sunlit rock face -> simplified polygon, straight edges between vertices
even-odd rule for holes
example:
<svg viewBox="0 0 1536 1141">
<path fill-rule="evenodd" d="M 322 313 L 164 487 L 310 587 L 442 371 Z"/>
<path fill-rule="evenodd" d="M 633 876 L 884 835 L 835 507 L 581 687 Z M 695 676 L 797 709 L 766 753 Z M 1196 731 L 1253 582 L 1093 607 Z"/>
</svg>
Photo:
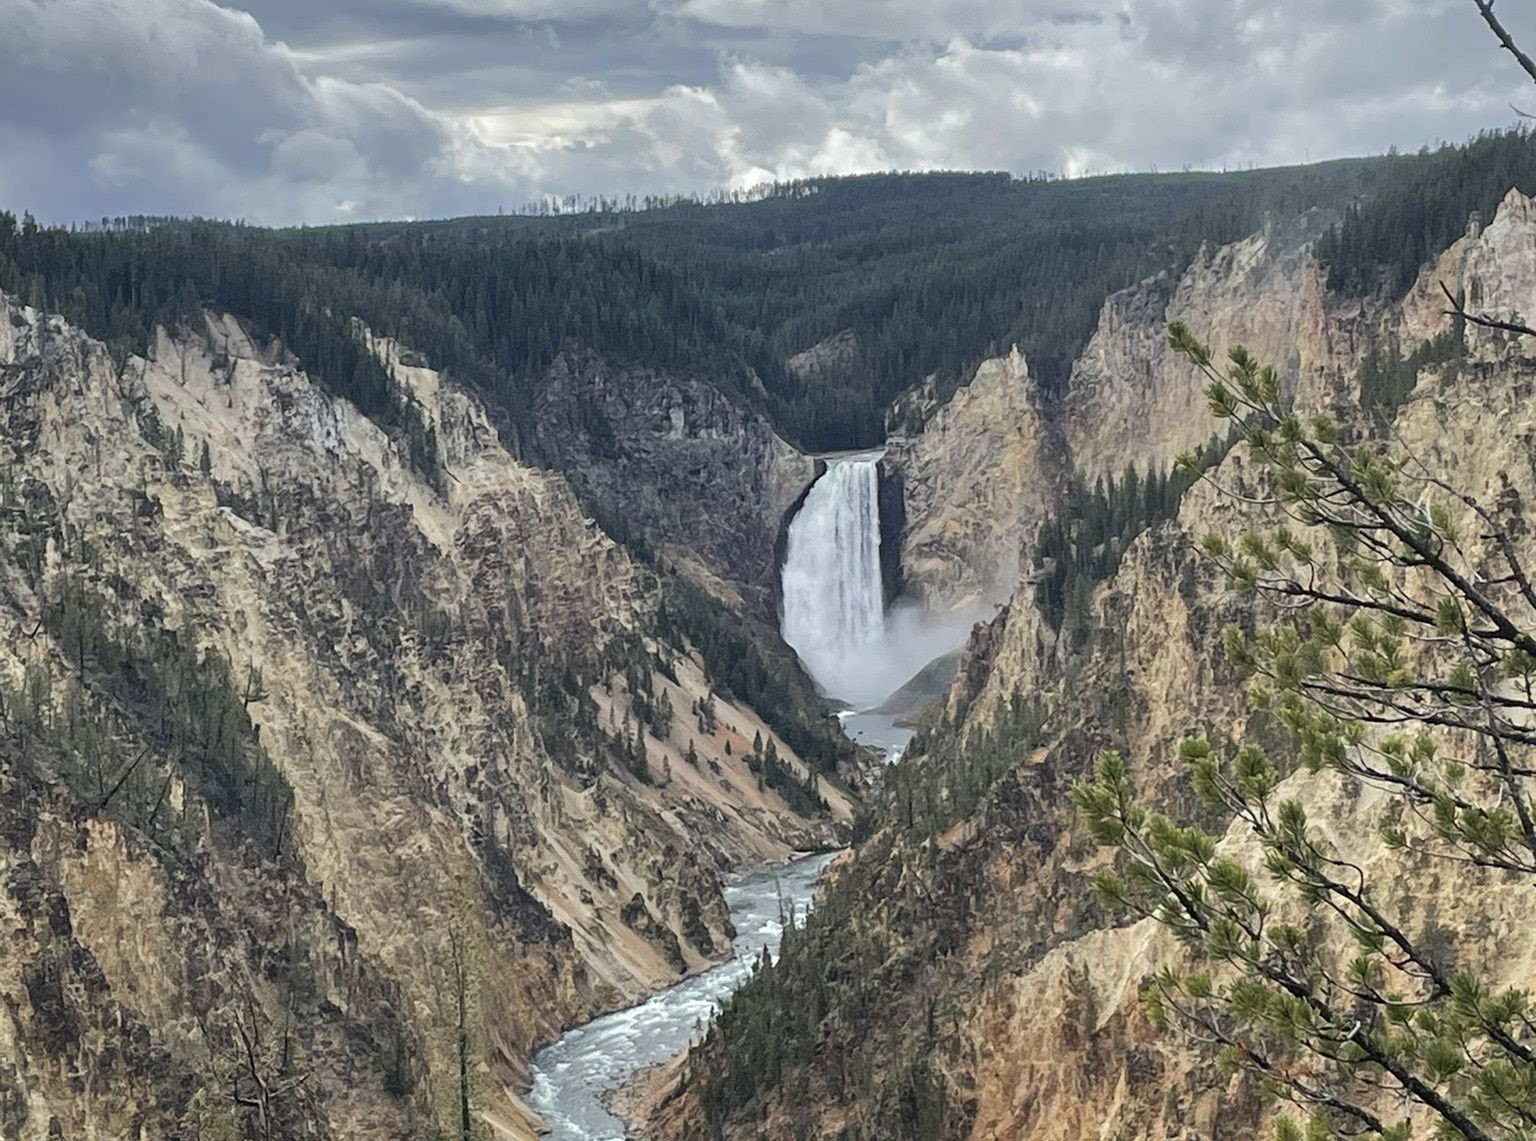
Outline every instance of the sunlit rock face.
<svg viewBox="0 0 1536 1141">
<path fill-rule="evenodd" d="M 1097 330 L 1073 368 L 1061 416 L 1072 470 L 1090 485 L 1098 478 L 1119 478 L 1128 466 L 1145 472 L 1169 467 L 1181 453 L 1198 450 L 1213 434 L 1202 375 L 1167 346 L 1167 325 L 1181 320 L 1211 345 L 1219 361 L 1232 345 L 1242 345 L 1280 373 L 1287 393 L 1315 397 L 1317 380 L 1333 356 L 1324 307 L 1323 275 L 1313 261 L 1304 227 L 1270 229 L 1226 246 L 1203 249 L 1182 275 L 1164 274 L 1111 296 L 1102 308 Z"/>
<path fill-rule="evenodd" d="M 1061 449 L 1024 356 L 1016 350 L 1006 356 L 982 363 L 971 381 L 931 418 L 920 435 L 892 444 L 889 462 L 900 470 L 905 493 L 906 521 L 901 557 L 905 594 L 932 612 L 978 611 L 1011 595 L 1018 577 L 1022 544 L 1054 491 L 1062 461 Z"/>
<path fill-rule="evenodd" d="M 1227 246 L 1204 249 L 1182 274 L 1163 273 L 1107 298 L 1095 332 L 1073 368 L 1064 394 L 1043 395 L 1018 350 L 985 362 L 914 437 L 893 443 L 889 462 L 902 472 L 907 514 L 901 557 L 906 594 L 936 612 L 972 607 L 979 614 L 1013 594 L 1020 574 L 1032 566 L 1028 545 L 1041 519 L 1051 511 L 1068 479 L 1119 479 L 1128 467 L 1166 470 L 1181 453 L 1199 449 L 1212 435 L 1201 376 L 1167 348 L 1167 324 L 1180 319 L 1211 342 L 1218 356 L 1240 343 L 1280 371 L 1288 392 L 1318 403 L 1339 358 L 1356 350 L 1351 330 L 1324 313 L 1322 275 L 1310 256 L 1309 230 L 1302 225 L 1272 229 Z"/>
</svg>

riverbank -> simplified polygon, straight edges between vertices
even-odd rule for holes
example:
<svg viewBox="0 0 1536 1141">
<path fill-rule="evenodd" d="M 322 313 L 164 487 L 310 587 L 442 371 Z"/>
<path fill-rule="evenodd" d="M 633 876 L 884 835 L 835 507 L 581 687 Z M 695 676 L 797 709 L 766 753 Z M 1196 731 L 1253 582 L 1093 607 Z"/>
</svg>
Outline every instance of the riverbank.
<svg viewBox="0 0 1536 1141">
<path fill-rule="evenodd" d="M 687 1056 L 684 1052 L 664 1062 L 639 1070 L 623 1085 L 605 1097 L 605 1108 L 622 1123 L 629 1141 L 650 1141 L 651 1134 L 645 1123 L 652 1120 L 675 1094 Z"/>
</svg>

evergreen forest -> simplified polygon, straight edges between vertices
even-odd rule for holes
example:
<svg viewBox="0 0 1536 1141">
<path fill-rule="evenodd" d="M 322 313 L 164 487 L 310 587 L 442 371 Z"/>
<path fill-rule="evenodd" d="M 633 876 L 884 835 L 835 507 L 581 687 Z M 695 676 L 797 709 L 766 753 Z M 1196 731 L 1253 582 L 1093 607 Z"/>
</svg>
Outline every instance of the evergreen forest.
<svg viewBox="0 0 1536 1141">
<path fill-rule="evenodd" d="M 157 327 L 188 322 L 205 305 L 235 313 L 277 336 L 304 366 L 412 445 L 412 453 L 428 464 L 432 443 L 380 366 L 358 343 L 355 321 L 397 339 L 480 390 L 502 418 L 507 436 L 527 459 L 540 459 L 527 416 L 545 370 L 562 351 L 574 349 L 707 380 L 743 405 L 764 413 L 788 440 L 809 451 L 869 446 L 885 438 L 887 408 L 927 379 L 941 401 L 985 358 L 1019 345 L 1047 394 L 1061 390 L 1108 294 L 1158 272 L 1179 272 L 1201 249 L 1276 224 L 1312 226 L 1335 289 L 1348 293 L 1403 290 L 1428 250 L 1443 248 L 1478 210 L 1487 218 L 1510 185 L 1536 191 L 1536 141 L 1522 128 L 1431 151 L 1253 172 L 1126 175 L 1079 180 L 1018 179 L 1006 174 L 897 174 L 814 179 L 776 185 L 745 201 L 674 201 L 627 206 L 598 200 L 579 213 L 271 231 L 233 224 L 140 217 L 63 230 L 0 213 L 0 287 L 66 316 L 123 354 L 147 349 Z M 835 338 L 840 351 L 793 359 Z"/>
</svg>

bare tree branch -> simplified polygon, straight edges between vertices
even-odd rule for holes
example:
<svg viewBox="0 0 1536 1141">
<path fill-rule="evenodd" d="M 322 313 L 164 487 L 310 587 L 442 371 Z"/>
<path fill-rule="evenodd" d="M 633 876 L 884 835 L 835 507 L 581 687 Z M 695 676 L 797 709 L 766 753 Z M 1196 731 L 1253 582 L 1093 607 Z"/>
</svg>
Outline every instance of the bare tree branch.
<svg viewBox="0 0 1536 1141">
<path fill-rule="evenodd" d="M 1521 49 L 1494 13 L 1494 0 L 1473 0 L 1483 18 L 1504 49 L 1510 53 L 1532 80 L 1536 82 L 1536 62 Z"/>
<path fill-rule="evenodd" d="M 1440 287 L 1453 307 L 1446 311 L 1447 315 L 1458 317 L 1478 326 L 1506 331 L 1519 335 L 1536 336 L 1536 328 L 1527 325 L 1499 320 L 1481 315 L 1468 313 L 1442 280 Z"/>
</svg>

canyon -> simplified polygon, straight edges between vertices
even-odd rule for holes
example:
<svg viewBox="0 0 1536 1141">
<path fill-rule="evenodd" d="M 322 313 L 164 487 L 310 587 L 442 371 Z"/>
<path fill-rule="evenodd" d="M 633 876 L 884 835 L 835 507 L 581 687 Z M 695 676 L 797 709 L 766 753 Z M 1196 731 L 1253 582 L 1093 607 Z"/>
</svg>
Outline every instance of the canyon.
<svg viewBox="0 0 1536 1141">
<path fill-rule="evenodd" d="M 1085 838 L 1068 797 L 1104 747 L 1123 750 L 1140 790 L 1169 813 L 1197 812 L 1176 745 L 1200 728 L 1232 741 L 1264 729 L 1222 647 L 1222 628 L 1262 616 L 1195 554 L 1202 534 L 1240 530 L 1262 517 L 1218 488 L 1253 489 L 1252 463 L 1214 430 L 1204 378 L 1167 341 L 1170 322 L 1274 364 L 1288 406 L 1393 436 L 1520 529 L 1536 482 L 1530 400 L 1536 373 L 1518 340 L 1448 315 L 1446 294 L 1514 320 L 1536 299 L 1536 204 L 1517 189 L 1424 267 L 1406 294 L 1341 292 L 1319 252 L 1338 231 L 1336 206 L 1268 210 L 1255 232 L 1210 240 L 1093 299 L 1091 328 L 1034 359 L 1009 339 L 916 377 L 888 408 L 853 387 L 871 337 L 833 322 L 774 371 L 759 344 L 687 308 L 686 336 L 741 349 L 689 358 L 678 330 L 627 354 L 557 337 L 520 373 L 439 311 L 427 289 L 408 315 L 344 291 L 292 316 L 258 293 L 244 309 L 188 286 L 172 320 L 153 304 L 147 342 L 62 315 L 87 292 L 0 291 L 0 726 L 7 748 L 0 774 L 0 1136 L 21 1138 L 418 1137 L 605 1137 L 617 1112 L 637 1140 L 834 1137 L 846 1140 L 1256 1136 L 1273 1114 L 1249 1083 L 1217 1074 L 1196 1044 L 1154 1029 L 1137 999 L 1141 982 L 1178 949 L 1156 924 L 1111 914 L 1089 889 L 1108 859 Z M 1529 903 L 1488 876 L 1402 861 L 1377 842 L 1381 797 L 1330 774 L 1294 773 L 1286 781 L 1348 859 L 1395 887 L 1416 925 L 1481 923 L 1486 968 L 1509 986 L 1536 983 L 1520 923 Z M 819 451 L 790 429 L 824 406 L 834 427 L 886 416 L 882 446 Z M 1103 540 L 1066 569 L 1061 534 L 1083 538 L 1096 511 Z M 1190 452 L 1211 460 L 1210 479 L 1186 486 L 1169 473 Z M 814 914 L 784 906 L 779 873 L 800 901 L 822 876 Z M 1221 844 L 1255 866 L 1261 858 L 1234 828 Z"/>
<path fill-rule="evenodd" d="M 1454 339 L 1461 356 L 1414 367 L 1401 406 L 1389 410 L 1391 439 L 1467 498 L 1457 525 L 1476 532 L 1471 504 L 1489 505 L 1529 557 L 1525 508 L 1533 494 L 1530 345 L 1448 314 L 1446 296 L 1472 298 L 1490 314 L 1525 314 L 1536 294 L 1532 199 L 1512 190 L 1486 224 L 1474 217 L 1465 235 L 1426 267 L 1399 303 L 1332 296 L 1304 231 L 1268 232 L 1200 255 L 1182 277 L 1159 277 L 1110 298 L 1062 401 L 1044 402 L 1018 352 L 988 363 L 898 456 L 908 490 L 907 579 L 932 599 L 970 599 L 1015 573 L 1010 601 L 970 639 L 953 685 L 908 751 L 878 827 L 830 872 L 816 915 L 766 983 L 681 1065 L 641 1080 L 629 1098 L 636 1137 L 1065 1138 L 1258 1137 L 1272 1128 L 1276 1108 L 1242 1072 L 1218 1069 L 1198 1039 L 1154 1029 L 1140 998 L 1141 985 L 1181 952 L 1159 923 L 1129 922 L 1096 902 L 1089 881 L 1108 866 L 1081 830 L 1067 792 L 1091 776 L 1100 749 L 1123 751 L 1136 786 L 1156 809 L 1202 820 L 1177 748 L 1193 732 L 1232 742 L 1274 731 L 1250 705 L 1223 647 L 1223 627 L 1253 628 L 1264 612 L 1197 554 L 1199 538 L 1264 523 L 1259 475 L 1241 444 L 1183 497 L 1173 517 L 1134 536 L 1108 578 L 1094 586 L 1086 641 L 1076 645 L 1036 607 L 1033 535 L 1068 480 L 1103 480 L 1128 467 L 1154 470 L 1209 439 L 1203 378 L 1167 348 L 1168 322 L 1187 320 L 1217 351 L 1243 343 L 1277 369 L 1280 390 L 1299 413 L 1361 418 L 1367 346 Z M 1529 886 L 1502 875 L 1393 849 L 1379 838 L 1390 796 L 1335 772 L 1298 770 L 1282 786 L 1327 838 L 1336 856 L 1388 895 L 1410 929 L 1477 930 L 1462 962 L 1497 986 L 1530 987 L 1534 976 L 1519 919 L 1530 910 Z M 1263 859 L 1251 837 L 1234 824 L 1220 845 L 1262 875 Z M 807 1023 L 794 1013 L 809 1006 L 824 1014 Z"/>
<path fill-rule="evenodd" d="M 512 459 L 476 399 L 382 338 L 370 343 L 431 419 L 442 484 L 411 468 L 397 442 L 227 315 L 159 339 L 148 356 L 119 361 L 75 328 L 8 298 L 0 303 L 0 366 L 7 426 L 6 710 L 40 726 L 6 774 L 6 1082 L 0 1130 L 11 1137 L 170 1135 L 191 1117 L 234 1113 L 210 1102 L 222 1082 L 263 1083 L 271 1051 L 298 1052 L 307 1081 L 262 1111 L 329 1136 L 428 1136 L 462 1096 L 501 1133 L 527 1137 L 538 1122 L 507 1090 L 527 1081 L 531 1049 L 567 1026 L 717 961 L 731 948 L 722 877 L 835 841 L 852 796 L 815 775 L 754 711 L 717 694 L 699 659 L 659 628 L 660 583 L 586 517 L 565 480 Z M 275 843 L 220 806 L 188 760 L 207 743 L 167 737 L 150 677 L 125 693 L 108 653 L 154 662 L 162 644 L 179 646 L 182 688 L 195 673 L 231 690 L 265 778 L 288 805 Z M 754 740 L 772 742 L 782 765 L 823 788 L 824 812 L 802 817 L 752 773 Z M 473 1046 L 467 1077 L 454 1081 L 454 1025 Z"/>
</svg>

